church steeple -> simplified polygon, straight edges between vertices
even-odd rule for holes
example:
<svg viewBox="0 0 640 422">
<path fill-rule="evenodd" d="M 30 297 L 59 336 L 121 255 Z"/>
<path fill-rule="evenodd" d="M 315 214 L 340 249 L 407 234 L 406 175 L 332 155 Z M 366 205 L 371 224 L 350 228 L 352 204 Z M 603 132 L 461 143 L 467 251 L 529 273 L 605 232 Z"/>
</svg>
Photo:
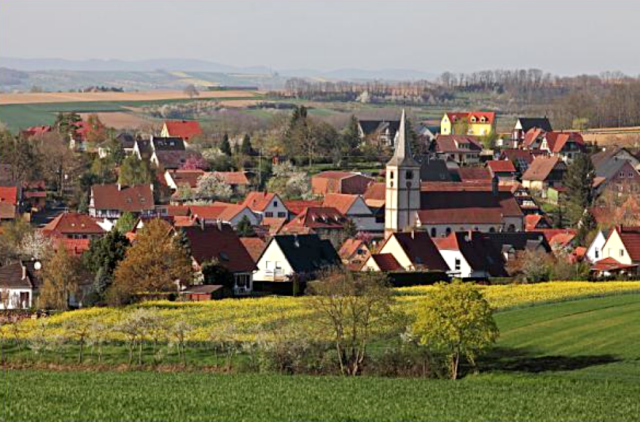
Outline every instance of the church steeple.
<svg viewBox="0 0 640 422">
<path fill-rule="evenodd" d="M 393 156 L 386 165 L 385 220 L 385 234 L 408 230 L 412 230 L 416 226 L 417 213 L 420 208 L 420 181 L 419 176 L 420 166 L 412 156 L 410 144 L 407 139 L 406 126 L 406 117 L 403 109 L 400 122 L 396 146 Z"/>
<path fill-rule="evenodd" d="M 405 111 L 403 108 L 398 131 L 398 138 L 393 156 L 387 164 L 389 166 L 420 166 L 414 159 L 411 150 L 410 142 L 407 140 L 406 127 L 406 120 Z"/>
</svg>

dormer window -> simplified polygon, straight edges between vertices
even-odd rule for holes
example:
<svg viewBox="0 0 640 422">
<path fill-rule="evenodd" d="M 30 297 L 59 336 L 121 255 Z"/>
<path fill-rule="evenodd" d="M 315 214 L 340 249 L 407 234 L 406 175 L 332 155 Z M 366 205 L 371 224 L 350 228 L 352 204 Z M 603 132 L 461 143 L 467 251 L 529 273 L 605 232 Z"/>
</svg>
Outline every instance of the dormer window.
<svg viewBox="0 0 640 422">
<path fill-rule="evenodd" d="M 475 123 L 476 121 L 476 117 L 474 116 L 471 117 L 471 122 Z"/>
</svg>

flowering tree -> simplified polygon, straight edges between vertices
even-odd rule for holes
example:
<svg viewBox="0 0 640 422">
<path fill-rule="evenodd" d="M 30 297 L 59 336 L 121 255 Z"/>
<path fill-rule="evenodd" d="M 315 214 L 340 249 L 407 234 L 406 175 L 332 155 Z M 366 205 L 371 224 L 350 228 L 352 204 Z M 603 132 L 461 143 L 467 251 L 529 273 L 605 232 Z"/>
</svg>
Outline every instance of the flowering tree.
<svg viewBox="0 0 640 422">
<path fill-rule="evenodd" d="M 209 167 L 207 160 L 201 156 L 195 155 L 190 155 L 185 161 L 181 167 L 181 169 L 186 170 L 207 170 Z"/>
<path fill-rule="evenodd" d="M 36 230 L 24 236 L 20 244 L 19 249 L 20 254 L 36 260 L 42 260 L 48 257 L 53 249 L 53 241 L 39 230 Z"/>
<path fill-rule="evenodd" d="M 210 173 L 202 175 L 198 180 L 196 190 L 196 195 L 198 199 L 217 200 L 227 200 L 231 198 L 232 194 L 232 190 L 229 184 L 227 184 L 222 176 L 216 173 Z"/>
</svg>

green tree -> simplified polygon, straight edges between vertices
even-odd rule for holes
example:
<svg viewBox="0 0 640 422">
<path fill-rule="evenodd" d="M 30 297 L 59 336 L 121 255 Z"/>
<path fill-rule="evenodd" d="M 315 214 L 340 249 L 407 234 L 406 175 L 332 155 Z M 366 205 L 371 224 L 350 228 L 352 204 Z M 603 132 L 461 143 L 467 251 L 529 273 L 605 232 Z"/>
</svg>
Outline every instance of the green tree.
<svg viewBox="0 0 640 422">
<path fill-rule="evenodd" d="M 118 183 L 124 186 L 131 186 L 143 184 L 151 184 L 154 180 L 154 173 L 149 163 L 145 160 L 141 160 L 133 155 L 124 159 L 120 167 Z"/>
<path fill-rule="evenodd" d="M 464 357 L 474 368 L 478 355 L 492 345 L 496 340 L 499 334 L 497 326 L 493 318 L 493 311 L 478 289 L 472 285 L 459 282 L 455 282 L 451 284 L 439 284 L 417 309 L 415 321 L 411 327 L 412 334 L 419 339 L 419 344 L 436 353 L 445 355 L 449 363 L 449 371 L 452 379 L 457 379 L 460 360 Z"/>
<path fill-rule="evenodd" d="M 569 166 L 564 178 L 563 183 L 567 190 L 566 196 L 567 200 L 566 215 L 573 226 L 579 226 L 580 222 L 585 216 L 585 211 L 592 206 L 595 198 L 593 183 L 595 176 L 595 169 L 589 155 L 585 154 L 578 154 Z"/>
<path fill-rule="evenodd" d="M 255 236 L 255 231 L 250 221 L 246 215 L 240 220 L 236 228 L 236 231 L 240 237 L 251 237 Z"/>
<path fill-rule="evenodd" d="M 250 136 L 247 134 L 245 134 L 242 141 L 240 153 L 246 156 L 249 156 L 253 154 L 253 149 Z"/>
<path fill-rule="evenodd" d="M 222 140 L 220 144 L 220 150 L 225 156 L 229 157 L 232 155 L 231 144 L 230 146 L 229 135 L 226 133 L 224 133 Z"/>
<path fill-rule="evenodd" d="M 112 230 L 104 236 L 100 238 L 91 240 L 89 249 L 83 254 L 82 259 L 84 267 L 93 274 L 97 274 L 102 269 L 105 276 L 111 277 L 119 263 L 125 258 L 127 249 L 131 246 L 127 237 L 119 230 Z"/>
<path fill-rule="evenodd" d="M 232 273 L 225 267 L 215 260 L 203 263 L 202 267 L 203 283 L 209 285 L 221 285 L 227 288 L 232 289 L 234 286 L 234 278 Z"/>
<path fill-rule="evenodd" d="M 115 225 L 115 230 L 123 235 L 126 233 L 132 231 L 138 219 L 130 212 L 124 212 L 118 219 Z"/>
</svg>

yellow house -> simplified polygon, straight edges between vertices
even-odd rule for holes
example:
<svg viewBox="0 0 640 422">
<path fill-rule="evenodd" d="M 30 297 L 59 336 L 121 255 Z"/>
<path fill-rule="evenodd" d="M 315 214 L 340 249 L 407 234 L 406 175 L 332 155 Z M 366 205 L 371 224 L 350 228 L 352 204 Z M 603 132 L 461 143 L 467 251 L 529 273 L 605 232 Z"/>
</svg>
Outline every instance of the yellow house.
<svg viewBox="0 0 640 422">
<path fill-rule="evenodd" d="M 495 112 L 460 112 L 456 113 L 445 113 L 441 121 L 441 134 L 446 135 L 456 134 L 459 135 L 467 135 L 482 136 L 490 134 L 495 131 Z"/>
</svg>

